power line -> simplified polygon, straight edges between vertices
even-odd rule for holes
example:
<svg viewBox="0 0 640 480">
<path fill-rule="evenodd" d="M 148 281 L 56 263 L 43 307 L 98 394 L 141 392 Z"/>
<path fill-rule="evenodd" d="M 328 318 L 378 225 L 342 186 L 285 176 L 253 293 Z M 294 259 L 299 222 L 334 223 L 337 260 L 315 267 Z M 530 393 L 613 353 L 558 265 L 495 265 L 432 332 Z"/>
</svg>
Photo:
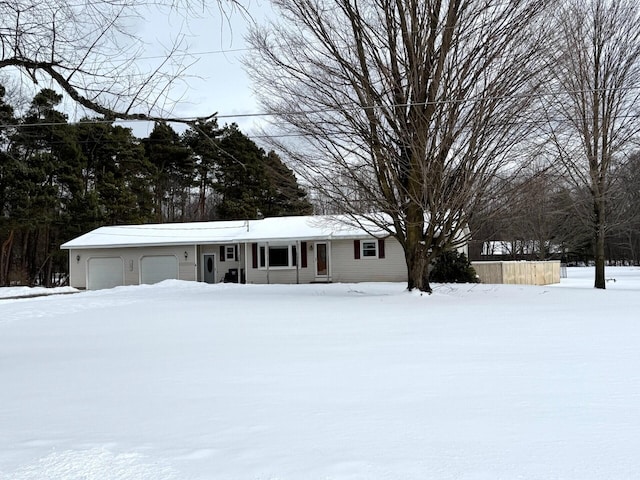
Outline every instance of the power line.
<svg viewBox="0 0 640 480">
<path fill-rule="evenodd" d="M 251 50 L 250 48 L 236 48 L 234 49 L 228 49 L 197 52 L 187 52 L 176 54 L 171 55 L 172 58 L 179 57 L 194 57 L 206 55 L 221 54 L 234 53 L 243 52 Z M 166 59 L 168 55 L 155 55 L 153 56 L 145 56 L 135 58 L 138 60 L 143 60 Z"/>
<path fill-rule="evenodd" d="M 345 111 L 370 110 L 422 107 L 433 105 L 476 103 L 499 100 L 540 99 L 552 96 L 559 97 L 586 93 L 628 91 L 640 90 L 640 85 L 631 87 L 618 87 L 610 89 L 589 89 L 559 92 L 554 92 L 517 95 L 491 96 L 460 99 L 443 100 L 398 104 L 364 106 L 360 105 L 347 106 L 343 104 L 339 106 L 305 110 L 294 110 L 283 112 L 253 112 L 233 114 L 217 114 L 214 118 L 218 119 L 271 117 L 281 115 L 310 115 Z M 100 124 L 154 122 L 153 120 L 139 119 L 119 119 L 115 120 L 89 119 L 70 122 L 6 123 L 0 124 L 0 128 L 15 128 L 48 126 L 69 125 Z M 202 117 L 176 117 L 167 122 L 172 123 L 192 123 L 197 121 Z M 615 119 L 634 118 L 638 115 L 616 115 Z M 539 121 L 530 121 L 535 124 Z"/>
</svg>

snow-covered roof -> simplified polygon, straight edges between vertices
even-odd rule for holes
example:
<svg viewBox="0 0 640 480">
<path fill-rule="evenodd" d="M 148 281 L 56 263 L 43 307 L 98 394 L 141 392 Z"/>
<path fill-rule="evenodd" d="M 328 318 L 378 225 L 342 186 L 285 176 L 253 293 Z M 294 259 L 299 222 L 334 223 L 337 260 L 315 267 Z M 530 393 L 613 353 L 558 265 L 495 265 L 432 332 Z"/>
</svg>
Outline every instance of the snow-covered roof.
<svg viewBox="0 0 640 480">
<path fill-rule="evenodd" d="M 201 222 L 110 226 L 101 227 L 63 244 L 61 249 L 115 248 L 126 247 L 233 243 L 302 240 L 339 239 L 359 238 L 369 236 L 385 236 L 389 233 L 370 223 L 361 222 L 367 229 L 356 225 L 353 219 L 342 216 L 297 216 L 268 218 L 257 220 Z"/>
</svg>

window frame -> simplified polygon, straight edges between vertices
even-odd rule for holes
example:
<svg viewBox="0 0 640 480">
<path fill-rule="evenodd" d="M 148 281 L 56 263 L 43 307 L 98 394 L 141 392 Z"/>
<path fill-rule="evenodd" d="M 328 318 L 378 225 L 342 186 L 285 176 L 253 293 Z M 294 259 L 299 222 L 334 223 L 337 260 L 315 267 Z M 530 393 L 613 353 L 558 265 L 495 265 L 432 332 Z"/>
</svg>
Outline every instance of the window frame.
<svg viewBox="0 0 640 480">
<path fill-rule="evenodd" d="M 258 270 L 289 270 L 296 269 L 298 261 L 297 256 L 297 245 L 294 243 L 277 243 L 271 244 L 263 243 L 259 243 L 257 248 L 258 260 Z M 287 265 L 277 265 L 279 266 L 269 265 L 271 257 L 269 253 L 272 248 L 279 249 L 287 248 Z"/>
<path fill-rule="evenodd" d="M 225 245 L 224 249 L 225 256 L 225 260 L 228 261 L 237 261 L 236 254 L 235 256 L 236 250 L 235 245 Z"/>
<path fill-rule="evenodd" d="M 361 240 L 360 245 L 360 259 L 379 259 L 379 245 L 377 240 Z M 374 248 L 365 248 L 365 244 L 372 244 Z M 373 252 L 373 255 L 368 255 L 364 252 Z"/>
</svg>

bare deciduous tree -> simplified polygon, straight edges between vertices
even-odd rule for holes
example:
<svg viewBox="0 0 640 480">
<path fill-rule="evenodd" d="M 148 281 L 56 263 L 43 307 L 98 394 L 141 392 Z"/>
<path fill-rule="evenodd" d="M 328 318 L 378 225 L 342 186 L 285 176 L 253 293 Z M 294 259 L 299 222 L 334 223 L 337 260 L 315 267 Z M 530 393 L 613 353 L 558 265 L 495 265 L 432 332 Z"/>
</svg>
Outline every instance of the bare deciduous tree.
<svg viewBox="0 0 640 480">
<path fill-rule="evenodd" d="M 485 1 L 457 0 L 273 0 L 280 13 L 280 20 L 251 33 L 250 42 L 257 53 L 246 60 L 265 106 L 281 126 L 288 125 L 290 133 L 300 135 L 298 143 L 288 151 L 298 163 L 298 172 L 344 212 L 363 215 L 383 228 L 392 222 L 391 232 L 404 248 L 408 274 L 408 288 L 429 291 L 428 266 L 434 257 L 463 240 L 468 214 L 473 211 L 496 172 L 507 167 L 517 154 L 516 146 L 525 132 L 527 112 L 535 96 L 543 23 L 539 21 L 547 3 L 542 0 Z M 371 213 L 375 211 L 385 213 L 385 220 Z M 353 202 L 354 188 L 359 201 Z"/>
<path fill-rule="evenodd" d="M 189 16 L 196 12 L 196 7 L 180 0 L 161 0 L 152 2 L 131 0 L 79 0 L 72 2 L 65 0 L 17 0 L 13 1 L 0 1 L 0 71 L 8 72 L 34 83 L 51 80 L 75 102 L 107 118 L 157 120 L 167 120 L 163 110 L 171 100 L 167 98 L 169 91 L 195 60 L 185 52 L 184 36 L 178 34 L 171 45 L 166 46 L 165 54 L 153 65 L 148 58 L 144 65 L 141 59 L 144 46 L 140 38 L 132 31 L 134 22 L 143 18 L 145 13 L 159 8 L 170 9 L 173 14 Z M 226 5 L 233 5 L 235 0 L 228 0 Z M 207 5 L 203 2 L 198 8 L 205 9 Z"/>
<path fill-rule="evenodd" d="M 640 131 L 638 117 L 640 106 L 640 11 L 637 2 L 630 0 L 570 0 L 559 10 L 557 27 L 561 35 L 561 43 L 553 48 L 558 54 L 550 56 L 551 66 L 556 82 L 550 84 L 554 93 L 548 97 L 554 100 L 549 110 L 554 143 L 565 171 L 578 189 L 588 188 L 591 195 L 592 207 L 587 219 L 593 231 L 596 269 L 594 287 L 602 289 L 606 288 L 605 269 L 605 239 L 609 225 L 606 216 L 607 202 L 611 186 L 611 171 L 617 156 L 627 153 L 633 148 L 632 141 Z"/>
</svg>

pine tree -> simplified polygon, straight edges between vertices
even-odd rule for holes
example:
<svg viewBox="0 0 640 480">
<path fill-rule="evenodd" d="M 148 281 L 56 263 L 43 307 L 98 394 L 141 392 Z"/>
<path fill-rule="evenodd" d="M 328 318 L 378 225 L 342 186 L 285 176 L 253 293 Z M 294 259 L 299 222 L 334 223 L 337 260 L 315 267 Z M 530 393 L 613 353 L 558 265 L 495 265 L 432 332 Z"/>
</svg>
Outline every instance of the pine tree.
<svg viewBox="0 0 640 480">
<path fill-rule="evenodd" d="M 67 123 L 66 115 L 56 109 L 63 97 L 50 89 L 44 89 L 35 95 L 26 114 L 11 140 L 12 174 L 13 182 L 10 188 L 9 203 L 11 207 L 11 216 L 16 233 L 16 239 L 20 244 L 20 253 L 16 253 L 22 282 L 48 286 L 56 281 L 57 273 L 65 269 L 66 258 L 58 247 L 69 225 L 73 223 L 77 213 L 76 209 L 71 208 L 81 191 L 82 184 L 79 180 L 79 173 L 83 166 L 82 160 L 73 129 Z"/>
<path fill-rule="evenodd" d="M 215 192 L 214 187 L 216 183 L 216 173 L 221 154 L 219 139 L 222 131 L 218 126 L 216 119 L 203 123 L 197 124 L 186 131 L 182 138 L 184 144 L 190 148 L 193 159 L 195 176 L 193 184 L 197 191 L 197 199 L 194 214 L 195 220 L 210 220 L 215 218 L 215 211 L 209 207 Z"/>
<path fill-rule="evenodd" d="M 269 185 L 267 196 L 263 201 L 264 209 L 264 216 L 308 215 L 313 212 L 313 208 L 307 198 L 307 194 L 299 185 L 293 171 L 284 164 L 276 152 L 270 151 L 264 157 L 265 172 Z"/>
<path fill-rule="evenodd" d="M 221 151 L 216 188 L 222 197 L 218 210 L 221 219 L 252 219 L 264 216 L 302 215 L 312 213 L 312 208 L 306 198 L 306 194 L 298 185 L 294 174 L 281 160 L 274 151 L 267 153 L 241 132 L 237 125 L 233 124 L 224 128 L 220 146 Z"/>
<path fill-rule="evenodd" d="M 220 143 L 221 153 L 218 166 L 216 190 L 222 197 L 217 212 L 220 219 L 255 219 L 262 215 L 263 201 L 268 190 L 268 182 L 264 173 L 263 153 L 257 145 L 242 133 L 236 125 L 232 124 L 224 127 Z"/>
<path fill-rule="evenodd" d="M 151 175 L 152 183 L 155 221 L 159 222 L 168 221 L 184 221 L 190 193 L 190 189 L 193 179 L 194 166 L 193 159 L 188 148 L 183 144 L 180 137 L 168 124 L 158 122 L 147 139 L 143 140 L 146 156 L 152 167 Z"/>
<path fill-rule="evenodd" d="M 87 203 L 95 212 L 96 220 L 101 224 L 123 224 L 144 223 L 152 220 L 152 202 L 150 184 L 150 179 L 152 168 L 145 155 L 143 146 L 133 135 L 130 129 L 108 123 L 85 120 L 77 127 L 80 146 L 86 161 L 83 180 Z"/>
<path fill-rule="evenodd" d="M 6 92 L 4 86 L 0 84 L 0 286 L 9 285 L 9 272 L 10 268 L 15 235 L 10 216 L 11 207 L 9 203 L 9 194 L 10 186 L 16 184 L 13 175 L 13 161 L 8 153 L 9 143 L 8 128 L 3 126 L 15 123 L 14 112 L 13 107 L 5 103 L 4 99 Z"/>
</svg>

